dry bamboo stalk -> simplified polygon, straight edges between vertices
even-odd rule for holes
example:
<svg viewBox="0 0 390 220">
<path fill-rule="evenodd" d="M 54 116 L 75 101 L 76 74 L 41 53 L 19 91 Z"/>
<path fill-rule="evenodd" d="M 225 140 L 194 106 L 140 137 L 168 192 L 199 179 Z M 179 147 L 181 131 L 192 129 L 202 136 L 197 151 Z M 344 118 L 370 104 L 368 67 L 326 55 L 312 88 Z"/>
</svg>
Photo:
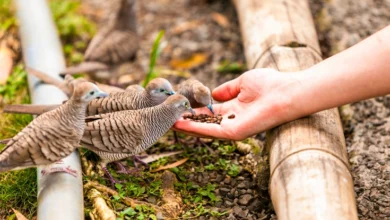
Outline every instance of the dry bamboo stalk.
<svg viewBox="0 0 390 220">
<path fill-rule="evenodd" d="M 267 142 L 270 153 L 270 162 L 271 176 L 269 189 L 274 208 L 279 219 L 357 219 L 356 203 L 341 122 L 337 109 L 330 109 L 280 126 L 271 130 L 267 134 Z M 264 0 L 260 1 L 252 0 L 234 0 L 235 5 L 239 16 L 248 66 L 256 68 L 274 68 L 280 71 L 298 71 L 309 67 L 321 61 L 319 46 L 307 0 Z"/>
</svg>

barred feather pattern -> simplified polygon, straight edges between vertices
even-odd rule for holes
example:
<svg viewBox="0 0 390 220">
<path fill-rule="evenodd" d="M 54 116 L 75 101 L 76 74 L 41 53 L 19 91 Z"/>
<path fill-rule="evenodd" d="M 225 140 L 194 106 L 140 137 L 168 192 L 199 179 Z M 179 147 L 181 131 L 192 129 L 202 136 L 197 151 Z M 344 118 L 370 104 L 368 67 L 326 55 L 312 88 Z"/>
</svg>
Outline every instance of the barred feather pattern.
<svg viewBox="0 0 390 220">
<path fill-rule="evenodd" d="M 144 90 L 128 89 L 124 91 L 116 93 L 112 93 L 107 97 L 93 100 L 88 104 L 86 114 L 89 116 L 100 114 L 113 112 L 127 110 L 133 110 L 150 107 L 160 104 L 161 103 L 155 103 L 148 93 Z"/>
<path fill-rule="evenodd" d="M 88 117 L 87 118 L 94 119 L 96 120 L 87 123 L 84 132 L 81 142 L 83 146 L 95 152 L 102 157 L 103 161 L 108 162 L 134 155 L 150 147 L 162 136 L 166 133 L 181 116 L 182 112 L 173 106 L 171 105 L 162 104 L 157 106 L 143 109 L 123 111 Z M 106 151 L 106 154 L 101 153 Z M 122 157 L 117 153 L 122 154 Z"/>
<path fill-rule="evenodd" d="M 28 125 L 8 142 L 4 149 L 0 153 L 0 172 L 5 171 L 49 164 L 57 161 L 65 157 L 75 150 L 75 148 L 79 146 L 79 141 L 83 134 L 86 104 L 83 104 L 72 100 L 56 109 L 39 116 Z"/>
</svg>

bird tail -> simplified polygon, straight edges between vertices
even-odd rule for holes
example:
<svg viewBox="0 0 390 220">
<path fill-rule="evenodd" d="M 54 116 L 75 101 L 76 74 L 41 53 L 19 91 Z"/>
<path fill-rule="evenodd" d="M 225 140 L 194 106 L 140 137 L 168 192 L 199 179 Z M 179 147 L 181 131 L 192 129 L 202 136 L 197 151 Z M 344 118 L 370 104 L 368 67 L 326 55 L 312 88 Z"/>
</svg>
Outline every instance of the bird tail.
<svg viewBox="0 0 390 220">
<path fill-rule="evenodd" d="M 65 70 L 60 73 L 60 75 L 64 77 L 66 74 L 73 75 L 78 74 L 84 72 L 92 72 L 102 70 L 107 70 L 109 67 L 105 64 L 98 62 L 84 62 L 76 66 L 69 67 Z"/>
<path fill-rule="evenodd" d="M 36 77 L 42 81 L 47 84 L 50 84 L 58 87 L 61 88 L 63 83 L 62 81 L 54 78 L 42 72 L 29 67 L 27 67 L 26 70 L 28 73 Z"/>
<path fill-rule="evenodd" d="M 6 139 L 0 140 L 0 144 L 7 144 L 10 140 L 11 142 L 12 138 L 8 138 Z"/>
<path fill-rule="evenodd" d="M 0 161 L 0 173 L 3 172 L 9 171 L 12 170 L 12 167 L 9 167 L 7 161 Z"/>
<path fill-rule="evenodd" d="M 6 113 L 11 113 L 28 114 L 39 115 L 52 110 L 55 109 L 61 105 L 56 104 L 54 105 L 36 105 L 22 104 L 18 104 L 16 105 L 8 105 L 4 106 L 3 112 Z"/>
</svg>

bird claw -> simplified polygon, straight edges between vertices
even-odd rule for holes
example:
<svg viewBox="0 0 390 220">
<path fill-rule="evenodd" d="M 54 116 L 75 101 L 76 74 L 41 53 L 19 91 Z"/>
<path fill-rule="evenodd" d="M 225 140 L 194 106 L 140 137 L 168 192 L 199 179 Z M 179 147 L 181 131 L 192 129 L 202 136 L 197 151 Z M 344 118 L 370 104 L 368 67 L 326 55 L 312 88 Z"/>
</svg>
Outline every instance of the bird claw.
<svg viewBox="0 0 390 220">
<path fill-rule="evenodd" d="M 67 173 L 75 177 L 77 177 L 77 171 L 70 168 L 70 166 L 69 166 L 65 168 L 63 167 L 53 167 L 49 168 L 49 171 L 47 171 L 44 169 L 41 170 L 41 173 L 43 176 L 48 175 L 52 173 L 63 172 Z"/>
<path fill-rule="evenodd" d="M 115 162 L 118 167 L 119 167 L 119 171 L 118 169 L 117 173 L 124 174 L 132 175 L 136 176 L 140 176 L 140 172 L 138 168 L 130 169 L 126 168 L 123 164 L 117 161 L 118 162 Z"/>
<path fill-rule="evenodd" d="M 134 163 L 137 168 L 137 162 L 141 164 L 147 168 L 149 168 L 149 165 L 141 160 L 141 158 L 145 157 L 147 156 L 139 155 L 134 155 L 133 158 Z"/>
<path fill-rule="evenodd" d="M 116 180 L 114 177 L 113 179 L 113 177 L 106 167 L 102 167 L 103 170 L 108 177 L 109 180 L 113 189 L 115 189 L 115 184 L 118 183 L 122 183 L 123 181 Z"/>
</svg>

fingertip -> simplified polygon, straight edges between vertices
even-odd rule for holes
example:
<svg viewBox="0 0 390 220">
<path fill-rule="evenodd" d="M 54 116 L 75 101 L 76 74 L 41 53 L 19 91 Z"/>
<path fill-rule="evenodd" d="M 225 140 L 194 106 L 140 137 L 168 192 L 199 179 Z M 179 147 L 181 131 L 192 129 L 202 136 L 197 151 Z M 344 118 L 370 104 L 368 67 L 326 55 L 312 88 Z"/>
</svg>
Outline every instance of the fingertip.
<svg viewBox="0 0 390 220">
<path fill-rule="evenodd" d="M 239 94 L 240 90 L 240 77 L 233 80 L 227 82 L 219 86 L 212 91 L 212 95 L 215 100 L 220 101 L 226 101 L 235 98 Z"/>
</svg>

